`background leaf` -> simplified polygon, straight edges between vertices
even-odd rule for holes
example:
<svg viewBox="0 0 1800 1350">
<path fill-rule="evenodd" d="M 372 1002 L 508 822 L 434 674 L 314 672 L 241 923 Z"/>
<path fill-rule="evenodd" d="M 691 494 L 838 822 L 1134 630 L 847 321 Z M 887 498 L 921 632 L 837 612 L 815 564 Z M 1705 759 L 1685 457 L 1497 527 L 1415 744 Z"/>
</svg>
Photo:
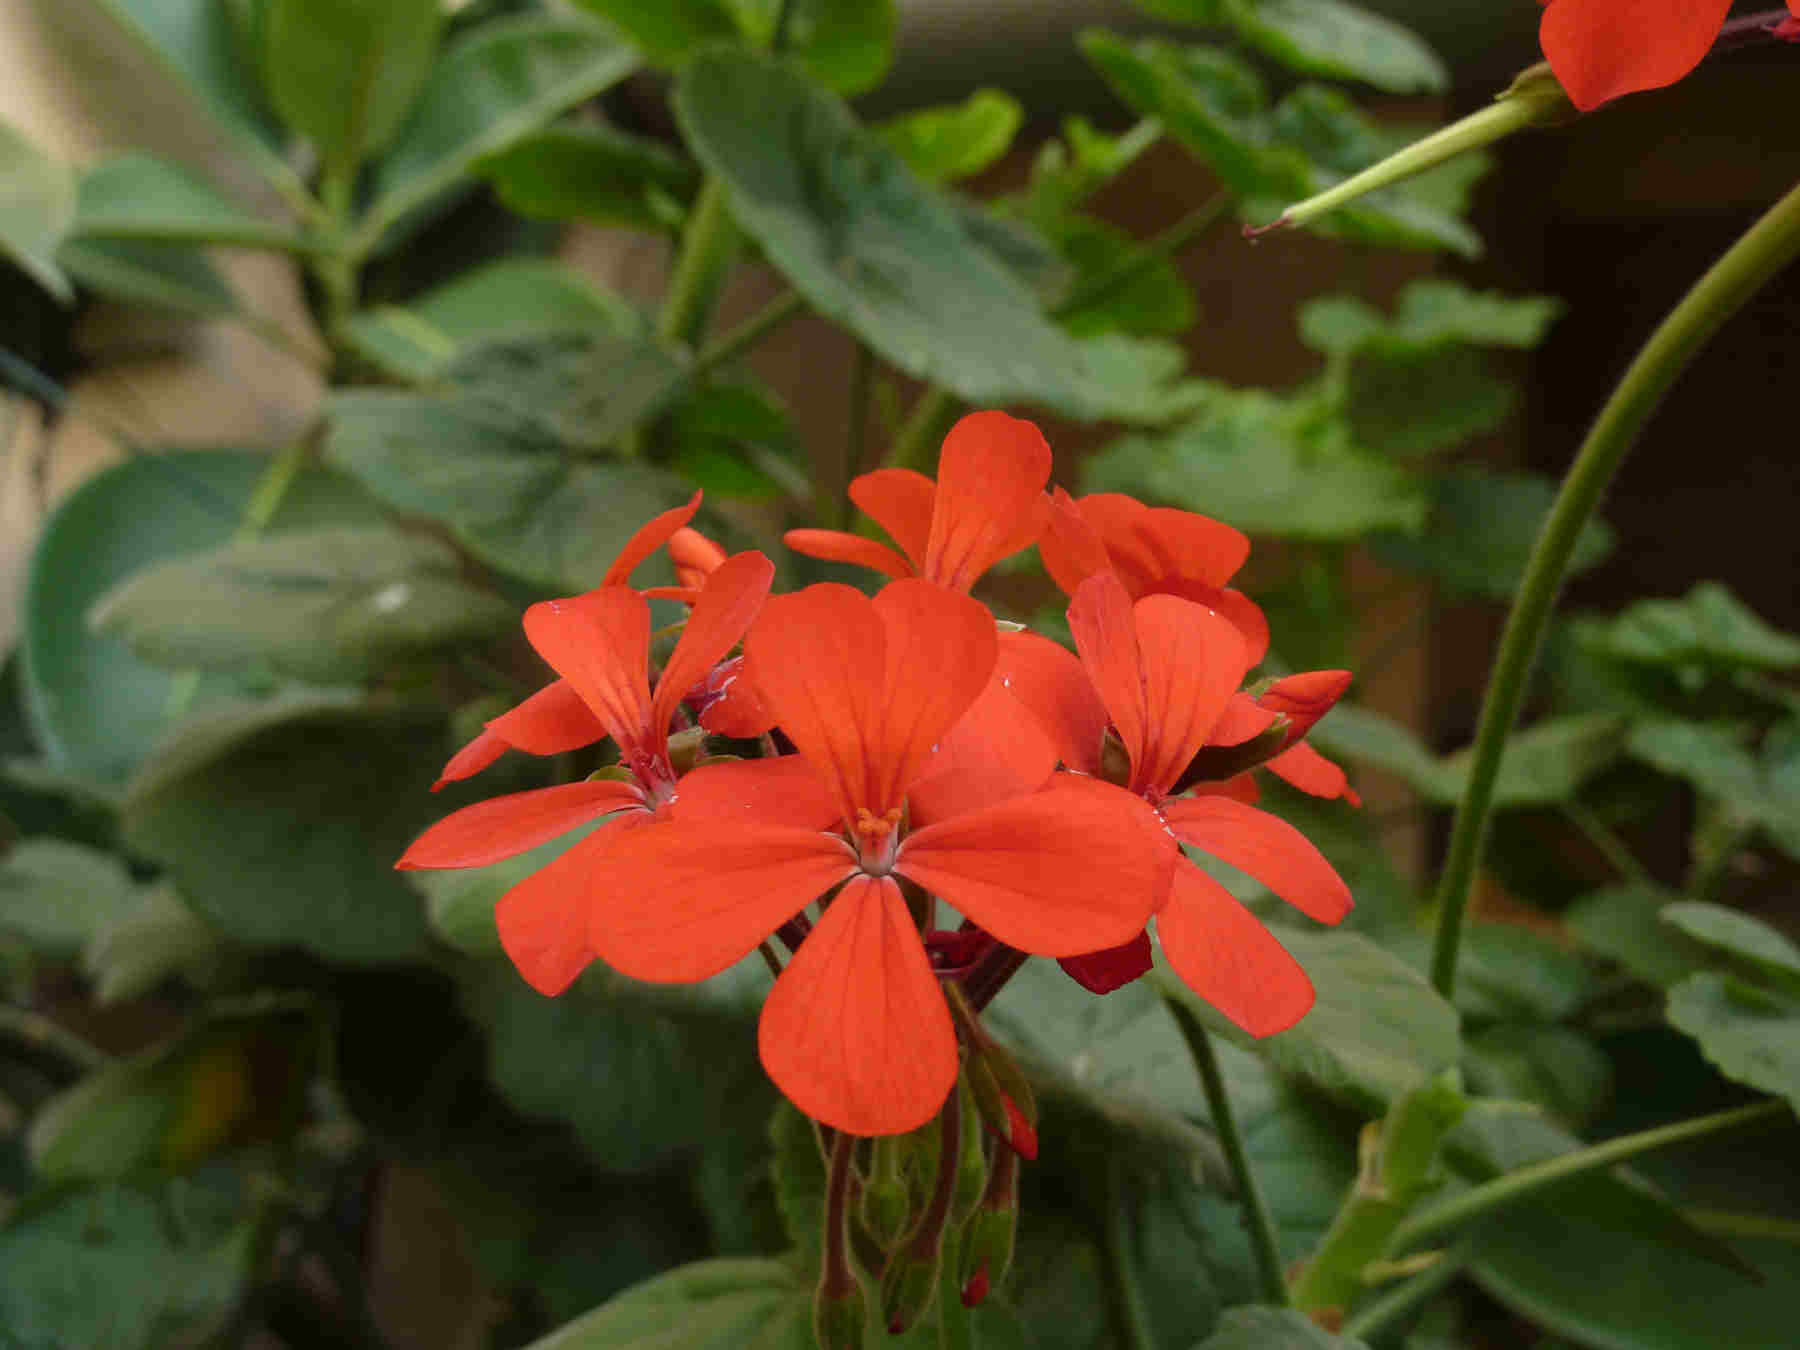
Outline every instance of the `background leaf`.
<svg viewBox="0 0 1800 1350">
<path fill-rule="evenodd" d="M 71 239 L 59 249 L 58 261 L 79 284 L 107 299 L 184 316 L 201 318 L 233 315 L 241 312 L 238 298 L 221 272 L 205 254 L 187 245 L 131 240 Z"/>
<path fill-rule="evenodd" d="M 436 723 L 391 707 L 311 694 L 207 712 L 176 734 L 132 781 L 121 819 L 128 846 L 169 868 L 185 898 L 225 935 L 251 946 L 298 946 L 331 960 L 362 964 L 422 957 L 426 934 L 419 898 L 391 863 L 442 807 L 427 792 L 443 753 Z"/>
<path fill-rule="evenodd" d="M 1394 93 L 1440 92 L 1449 86 L 1449 71 L 1424 42 L 1403 26 L 1358 6 L 1335 0 L 1220 0 L 1223 16 L 1243 39 L 1292 70 L 1307 74 L 1362 81 Z"/>
<path fill-rule="evenodd" d="M 546 129 L 519 139 L 507 149 L 478 161 L 472 171 L 489 182 L 509 209 L 533 219 L 559 221 L 578 220 L 595 225 L 667 230 L 678 227 L 700 178 L 693 165 L 669 152 L 660 142 L 626 133 L 605 124 L 584 123 Z"/>
<path fill-rule="evenodd" d="M 130 240 L 196 246 L 210 244 L 293 250 L 307 246 L 291 229 L 261 219 L 237 206 L 178 166 L 149 155 L 134 152 L 111 156 L 88 169 L 80 179 L 73 233 L 77 239 Z"/>
<path fill-rule="evenodd" d="M 100 598 L 91 619 L 100 632 L 119 634 L 142 659 L 176 670 L 260 671 L 321 684 L 367 680 L 446 646 L 503 631 L 517 619 L 513 606 L 458 579 L 456 553 L 440 541 L 384 526 L 338 526 L 233 542 L 219 550 L 153 565 Z"/>
<path fill-rule="evenodd" d="M 471 175 L 478 161 L 507 148 L 628 75 L 637 63 L 637 54 L 591 24 L 573 19 L 527 17 L 485 24 L 450 44 L 438 59 L 391 146 L 372 169 L 373 199 L 358 229 L 371 243 L 410 213 Z"/>
<path fill-rule="evenodd" d="M 374 5 L 352 0 L 268 0 L 263 16 L 262 76 L 269 99 L 289 129 L 309 139 L 331 171 L 348 176 L 367 157 L 390 143 L 430 71 L 444 12 L 437 0 L 386 0 Z"/>
<path fill-rule="evenodd" d="M 876 126 L 875 133 L 921 180 L 936 184 L 952 183 L 979 173 L 1005 153 L 1023 122 L 1023 108 L 1015 98 L 1001 90 L 985 88 L 974 91 L 962 103 L 919 109 Z"/>
<path fill-rule="evenodd" d="M 1662 666 L 1695 665 L 1708 668 L 1783 671 L 1800 667 L 1800 638 L 1772 628 L 1718 582 L 1701 582 L 1680 599 L 1643 600 L 1633 604 L 1616 617 L 1594 627 L 1589 639 L 1609 654 L 1624 660 Z"/>
<path fill-rule="evenodd" d="M 246 452 L 142 453 L 98 474 L 65 500 L 48 521 L 33 554 L 25 591 L 21 673 L 27 722 L 52 767 L 102 782 L 122 784 L 169 725 L 176 677 L 135 657 L 121 639 L 91 632 L 86 613 L 101 594 L 145 566 L 168 557 L 221 544 L 231 537 L 270 457 Z M 373 518 L 368 498 L 341 475 L 315 471 L 296 478 L 271 524 L 271 531 L 317 522 Z M 202 681 L 189 707 L 200 711 L 210 699 L 243 693 L 236 681 Z"/>
<path fill-rule="evenodd" d="M 1219 1329 L 1196 1346 L 1193 1350 L 1367 1350 L 1363 1341 L 1330 1333 L 1300 1310 L 1246 1305 L 1224 1312 Z"/>
<path fill-rule="evenodd" d="M 9 125 L 0 122 L 0 255 L 11 260 L 65 304 L 73 299 L 73 290 L 57 263 L 56 249 L 74 220 L 76 199 L 75 177 L 67 165 L 44 153 Z"/>
<path fill-rule="evenodd" d="M 1800 998 L 1724 974 L 1703 972 L 1687 977 L 1669 991 L 1666 1013 L 1670 1024 L 1695 1039 L 1706 1057 L 1725 1077 L 1783 1097 L 1800 1109 Z"/>
<path fill-rule="evenodd" d="M 129 909 L 138 898 L 138 889 L 122 862 L 114 855 L 61 839 L 46 837 L 23 840 L 0 858 L 0 930 L 23 937 L 33 947 L 55 955 L 73 955 L 107 925 Z"/>
<path fill-rule="evenodd" d="M 739 1258 L 700 1262 L 669 1271 L 633 1288 L 530 1346 L 527 1350 L 693 1350 L 706 1346 L 754 1346 L 761 1350 L 813 1350 L 811 1288 L 787 1262 Z"/>
</svg>

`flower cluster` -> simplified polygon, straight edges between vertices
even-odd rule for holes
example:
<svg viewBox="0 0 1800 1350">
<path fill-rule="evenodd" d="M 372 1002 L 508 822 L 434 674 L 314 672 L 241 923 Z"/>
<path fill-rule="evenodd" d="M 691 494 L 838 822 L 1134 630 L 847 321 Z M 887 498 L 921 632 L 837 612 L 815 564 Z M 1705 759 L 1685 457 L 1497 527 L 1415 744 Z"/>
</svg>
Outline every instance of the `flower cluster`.
<svg viewBox="0 0 1800 1350">
<path fill-rule="evenodd" d="M 632 978 L 664 982 L 702 981 L 760 949 L 780 971 L 760 1016 L 759 1055 L 774 1083 L 809 1116 L 850 1136 L 895 1136 L 936 1118 L 963 1072 L 984 1122 L 1027 1157 L 1033 1146 L 1020 1085 L 979 1029 L 979 1012 L 1029 955 L 1056 957 L 1083 986 L 1104 994 L 1151 967 L 1153 923 L 1168 967 L 1225 1015 L 1257 1036 L 1290 1027 L 1312 1004 L 1311 983 L 1273 935 L 1180 848 L 1184 844 L 1244 870 L 1313 919 L 1335 923 L 1352 904 L 1345 884 L 1298 830 L 1257 808 L 1253 770 L 1265 769 L 1312 793 L 1355 799 L 1342 773 L 1301 739 L 1348 685 L 1344 672 L 1315 672 L 1243 687 L 1269 643 L 1262 612 L 1228 583 L 1249 552 L 1241 533 L 1204 517 L 1105 494 L 1078 499 L 1048 490 L 1052 453 L 1035 426 L 995 411 L 962 419 L 944 443 L 938 480 L 892 468 L 857 478 L 850 494 L 898 546 L 829 531 L 791 531 L 796 551 L 871 567 L 891 579 L 873 596 L 837 583 L 771 596 L 774 566 L 756 551 L 729 556 L 688 527 L 699 499 L 644 526 L 595 591 L 530 607 L 524 633 L 560 678 L 491 724 L 445 767 L 444 781 L 480 772 L 509 750 L 552 755 L 610 738 L 619 761 L 590 780 L 497 798 L 458 811 L 425 832 L 398 863 L 403 868 L 475 867 L 513 855 L 600 818 L 604 824 L 501 898 L 496 921 L 506 952 L 534 988 L 556 995 L 595 957 Z M 995 617 L 968 592 L 995 562 L 1035 544 L 1068 604 L 1075 652 Z M 651 594 L 688 605 L 679 640 L 652 679 Z M 631 571 L 667 543 L 681 584 L 660 593 L 631 588 Z M 760 758 L 708 755 L 723 739 L 761 744 Z"/>
</svg>

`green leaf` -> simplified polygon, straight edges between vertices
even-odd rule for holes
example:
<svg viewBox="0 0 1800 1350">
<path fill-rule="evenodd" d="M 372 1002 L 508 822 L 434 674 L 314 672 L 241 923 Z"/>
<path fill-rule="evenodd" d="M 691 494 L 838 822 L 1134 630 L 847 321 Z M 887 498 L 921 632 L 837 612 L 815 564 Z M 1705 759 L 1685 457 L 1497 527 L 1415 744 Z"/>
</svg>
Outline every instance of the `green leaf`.
<svg viewBox="0 0 1800 1350">
<path fill-rule="evenodd" d="M 1669 991 L 1666 1013 L 1670 1024 L 1695 1039 L 1706 1058 L 1728 1078 L 1783 1097 L 1800 1109 L 1800 998 L 1720 973 L 1702 972 L 1688 977 Z"/>
<path fill-rule="evenodd" d="M 1722 1345 L 1777 1348 L 1791 1341 L 1793 1290 L 1800 1279 L 1800 1248 L 1766 1240 L 1734 1239 L 1729 1250 L 1692 1228 L 1660 1195 L 1616 1172 L 1582 1177 L 1558 1187 L 1552 1203 L 1516 1205 L 1483 1217 L 1475 1236 L 1470 1273 L 1491 1296 L 1544 1328 L 1603 1350 L 1697 1350 Z M 1482 1163 L 1480 1175 L 1493 1175 L 1567 1152 L 1580 1142 L 1527 1113 L 1471 1112 L 1455 1137 L 1465 1148 L 1453 1160 Z M 1765 1278 L 1758 1284 L 1744 1277 L 1746 1260 Z"/>
<path fill-rule="evenodd" d="M 733 217 L 818 312 L 847 326 L 893 365 L 982 406 L 1032 400 L 1085 419 L 1115 414 L 1121 396 L 1089 368 L 1090 354 L 1043 316 L 1032 294 L 975 240 L 951 206 L 912 177 L 898 158 L 858 125 L 843 103 L 808 83 L 792 66 L 750 54 L 716 49 L 696 55 L 678 79 L 674 103 L 685 137 L 701 162 L 725 184 Z"/>
<path fill-rule="evenodd" d="M 736 1258 L 705 1261 L 677 1268 L 629 1290 L 600 1307 L 531 1344 L 526 1350 L 701 1350 L 705 1348 L 752 1347 L 756 1350 L 814 1350 L 810 1285 L 792 1265 L 783 1261 Z"/>
<path fill-rule="evenodd" d="M 142 67 L 168 80 L 226 131 L 263 177 L 291 195 L 304 195 L 307 187 L 286 159 L 283 138 L 265 106 L 258 76 L 234 32 L 230 6 L 211 0 L 86 0 L 89 5 L 107 14 L 144 56 Z"/>
<path fill-rule="evenodd" d="M 1047 140 L 1033 160 L 1030 184 L 1018 202 L 1025 217 L 1045 228 L 1072 210 L 1117 175 L 1162 136 L 1161 123 L 1149 118 L 1117 137 L 1097 130 L 1085 118 L 1071 117 L 1063 123 L 1063 138 Z"/>
<path fill-rule="evenodd" d="M 820 1268 L 827 1183 L 826 1165 L 820 1151 L 819 1136 L 812 1121 L 783 1098 L 771 1114 L 768 1130 L 772 1151 L 770 1166 L 776 1201 L 789 1242 L 794 1245 L 800 1269 L 809 1272 Z"/>
<path fill-rule="evenodd" d="M 734 40 L 740 33 L 729 0 L 667 0 L 666 4 L 646 5 L 630 0 L 578 0 L 582 7 L 599 15 L 642 51 L 649 64 L 671 68 L 683 64 L 693 53 L 709 43 Z"/>
<path fill-rule="evenodd" d="M 1550 480 L 1533 475 L 1499 473 L 1473 468 L 1450 471 L 1432 482 L 1432 506 L 1423 532 L 1415 536 L 1383 534 L 1371 541 L 1377 555 L 1386 565 L 1436 576 L 1454 590 L 1498 600 L 1509 600 L 1517 591 L 1543 523 L 1555 501 L 1556 487 Z M 1584 527 L 1568 566 L 1572 575 L 1596 566 L 1613 551 L 1614 533 L 1597 518 Z"/>
<path fill-rule="evenodd" d="M 72 955 L 135 902 L 139 891 L 122 862 L 114 855 L 60 839 L 47 837 L 22 840 L 0 859 L 0 930 L 24 938 L 31 946 L 53 954 Z"/>
<path fill-rule="evenodd" d="M 134 904 L 111 917 L 90 939 L 81 953 L 82 972 L 92 981 L 95 1001 L 104 1006 L 147 994 L 168 977 L 179 974 L 198 984 L 207 982 L 219 965 L 224 948 L 212 928 L 197 917 L 181 898 L 174 886 L 166 882 L 141 889 Z"/>
<path fill-rule="evenodd" d="M 1573 1016 L 1593 995 L 1596 980 L 1584 961 L 1552 938 L 1516 924 L 1475 923 L 1466 930 L 1457 1005 L 1469 1016 L 1510 1021 L 1524 1020 L 1551 1024 Z M 1428 954 L 1422 944 L 1418 950 L 1420 968 L 1428 965 Z"/>
<path fill-rule="evenodd" d="M 1509 739 L 1494 790 L 1495 805 L 1503 807 L 1550 804 L 1569 799 L 1585 779 L 1616 758 L 1626 737 L 1623 720 L 1607 713 L 1547 720 Z M 1410 731 L 1387 717 L 1360 706 L 1340 704 L 1308 737 L 1325 753 L 1368 763 L 1398 775 L 1432 801 L 1450 805 L 1459 800 L 1466 784 L 1469 750 L 1438 760 Z"/>
<path fill-rule="evenodd" d="M 44 153 L 12 127 L 0 121 L 0 257 L 10 259 L 64 304 L 73 300 L 73 290 L 55 258 L 57 249 L 75 219 L 76 184 L 70 166 Z"/>
<path fill-rule="evenodd" d="M 1661 912 L 1662 919 L 1696 941 L 1749 963 L 1778 980 L 1800 980 L 1800 948 L 1782 932 L 1745 913 L 1715 904 L 1684 901 L 1669 905 Z"/>
<path fill-rule="evenodd" d="M 1402 459 L 1417 459 L 1455 449 L 1476 436 L 1499 429 L 1517 402 L 1515 385 L 1495 374 L 1484 354 L 1468 348 L 1454 347 L 1434 353 L 1403 357 L 1362 355 L 1348 364 L 1344 376 L 1344 410 L 1354 442 L 1368 450 Z"/>
<path fill-rule="evenodd" d="M 83 242 L 94 239 L 299 250 L 309 245 L 290 229 L 257 218 L 172 163 L 136 152 L 108 157 L 87 170 L 81 177 L 72 234 Z"/>
<path fill-rule="evenodd" d="M 1633 726 L 1626 747 L 1631 755 L 1691 784 L 1701 795 L 1719 800 L 1744 820 L 1765 826 L 1776 843 L 1791 852 L 1800 849 L 1800 784 L 1786 768 L 1784 744 L 1773 736 L 1761 760 L 1741 744 L 1743 730 L 1733 725 L 1662 720 L 1641 722 Z"/>
<path fill-rule="evenodd" d="M 499 261 L 474 270 L 402 306 L 384 306 L 356 313 L 348 324 L 347 337 L 362 357 L 395 377 L 421 383 L 437 380 L 456 359 L 482 340 L 511 335 L 542 334 L 587 329 L 623 336 L 644 332 L 645 321 L 629 303 L 562 264 L 543 259 L 523 258 Z"/>
<path fill-rule="evenodd" d="M 99 632 L 121 635 L 138 657 L 172 669 L 267 672 L 315 683 L 362 682 L 449 645 L 504 631 L 517 619 L 513 606 L 460 580 L 456 552 L 439 540 L 382 526 L 342 526 L 241 540 L 206 553 L 160 563 L 135 574 L 96 602 L 89 617 Z"/>
<path fill-rule="evenodd" d="M 700 177 L 691 164 L 668 151 L 657 141 L 624 133 L 606 124 L 584 124 L 549 128 L 518 140 L 510 147 L 475 164 L 472 171 L 489 182 L 509 209 L 533 219 L 659 230 L 678 228 Z"/>
<path fill-rule="evenodd" d="M 601 972 L 592 973 L 567 994 L 549 999 L 528 986 L 510 966 L 494 965 L 464 987 L 465 1007 L 488 1032 L 490 1073 L 501 1094 L 524 1114 L 568 1121 L 584 1145 L 609 1173 L 650 1171 L 702 1146 L 723 1124 L 723 1109 L 744 1073 L 757 1073 L 754 1024 L 747 1016 L 691 1008 L 680 1012 L 650 1003 L 643 992 Z"/>
<path fill-rule="evenodd" d="M 1230 189 L 1241 198 L 1263 197 L 1294 201 L 1309 194 L 1314 176 L 1304 154 L 1276 143 L 1265 85 L 1249 67 L 1223 51 L 1209 47 L 1185 46 L 1159 39 L 1128 40 L 1106 30 L 1089 30 L 1080 35 L 1081 48 L 1115 92 L 1143 116 L 1155 118 L 1191 151 L 1207 162 Z"/>
<path fill-rule="evenodd" d="M 1653 886 L 1627 884 L 1604 889 L 1578 900 L 1564 915 L 1565 924 L 1589 950 L 1612 960 L 1638 978 L 1655 985 L 1668 986 L 1702 968 L 1708 962 L 1705 948 L 1661 921 L 1660 912 L 1679 895 Z"/>
<path fill-rule="evenodd" d="M 1580 1126 L 1595 1118 L 1612 1097 L 1613 1079 L 1610 1059 L 1592 1039 L 1567 1027 L 1509 1023 L 1489 1027 L 1468 1037 L 1463 1066 L 1471 1090 L 1485 1095 L 1532 1102 L 1570 1125 Z"/>
<path fill-rule="evenodd" d="M 231 538 L 258 481 L 271 461 L 267 455 L 222 450 L 140 454 L 97 475 L 63 502 L 47 523 L 32 556 L 24 600 L 21 674 L 27 722 L 53 768 L 115 786 L 126 779 L 169 725 L 177 677 L 137 659 L 122 640 L 90 631 L 86 611 L 108 589 L 151 563 L 224 543 Z M 294 480 L 271 526 L 272 532 L 318 522 L 368 519 L 374 514 L 366 497 L 341 475 L 314 471 Z M 210 699 L 241 692 L 236 681 L 203 680 L 190 707 L 199 711 Z"/>
<path fill-rule="evenodd" d="M 137 1185 L 64 1187 L 38 1194 L 20 1206 L 0 1231 L 0 1324 L 17 1350 L 56 1350 L 76 1346 L 124 1350 L 158 1350 L 173 1345 L 198 1343 L 222 1325 L 252 1269 L 251 1228 L 242 1221 L 242 1199 L 195 1180 L 177 1178 L 154 1188 Z"/>
<path fill-rule="evenodd" d="M 322 1043 L 317 1012 L 291 998 L 264 997 L 211 1013 L 169 1039 L 135 1056 L 103 1066 L 51 1100 L 37 1114 L 27 1140 L 37 1172 L 51 1182 L 117 1180 L 150 1170 L 184 1171 L 224 1150 L 291 1129 Z"/>
<path fill-rule="evenodd" d="M 919 109 L 878 125 L 873 131 L 922 181 L 945 185 L 980 173 L 1007 152 L 1023 121 L 1023 108 L 1015 98 L 999 89 L 977 89 L 962 103 Z"/>
<path fill-rule="evenodd" d="M 310 695 L 201 714 L 172 737 L 131 783 L 121 821 L 128 846 L 169 868 L 185 899 L 224 934 L 249 946 L 300 946 L 326 959 L 361 964 L 418 958 L 427 940 L 419 898 L 391 864 L 438 811 L 428 792 L 441 753 L 437 728 L 418 715 L 338 696 Z"/>
<path fill-rule="evenodd" d="M 628 75 L 637 65 L 637 54 L 588 22 L 573 19 L 529 17 L 485 24 L 450 45 L 434 66 L 394 142 L 372 171 L 373 200 L 358 227 L 360 240 L 371 245 L 402 218 L 473 174 L 476 163 L 505 149 Z"/>
<path fill-rule="evenodd" d="M 1770 627 L 1720 583 L 1703 581 L 1678 600 L 1646 600 L 1634 604 L 1610 622 L 1596 625 L 1589 636 L 1596 646 L 1611 655 L 1627 661 L 1668 667 L 1697 666 L 1711 669 L 1781 671 L 1800 668 L 1800 638 Z"/>
<path fill-rule="evenodd" d="M 1108 285 L 1091 300 L 1069 310 L 1066 298 L 1057 310 L 1064 327 L 1081 338 L 1114 331 L 1140 336 L 1181 334 L 1193 326 L 1198 316 L 1192 294 L 1184 278 L 1168 259 L 1157 259 L 1121 284 Z M 1072 265 L 1073 275 L 1064 297 L 1078 295 L 1135 261 L 1143 249 L 1131 236 L 1098 219 L 1071 213 L 1045 226 L 1046 232 L 1062 257 Z"/>
<path fill-rule="evenodd" d="M 394 509 L 443 521 L 472 552 L 495 567 L 567 593 L 596 586 L 627 539 L 644 521 L 692 495 L 670 473 L 640 463 L 575 460 L 544 432 L 469 395 L 435 396 L 355 391 L 334 398 L 326 453 Z"/>
<path fill-rule="evenodd" d="M 711 495 L 744 501 L 809 500 L 811 492 L 810 465 L 785 410 L 764 391 L 746 384 L 710 383 L 690 392 L 670 413 L 665 424 L 674 451 L 673 464 L 683 477 Z"/>
<path fill-rule="evenodd" d="M 1456 1012 L 1414 969 L 1355 932 L 1311 932 L 1282 928 L 1276 936 L 1310 975 L 1318 997 L 1312 1009 L 1290 1030 L 1259 1040 L 1241 1031 L 1194 994 L 1167 968 L 1159 967 L 1154 976 L 1164 995 L 1189 1005 L 1216 1035 L 1266 1059 L 1282 1072 L 1305 1080 L 1358 1109 L 1375 1115 L 1427 1077 L 1456 1063 L 1460 1054 L 1459 1024 Z"/>
<path fill-rule="evenodd" d="M 841 94 L 863 93 L 881 83 L 891 63 L 898 22 L 897 0 L 724 0 L 734 13 L 740 30 L 760 48 L 771 48 L 781 11 L 788 10 L 784 52 L 799 61 L 814 77 Z"/>
<path fill-rule="evenodd" d="M 70 239 L 60 248 L 57 259 L 75 281 L 107 299 L 184 316 L 201 318 L 232 315 L 240 312 L 239 300 L 226 279 L 205 254 L 183 244 L 120 240 Z"/>
<path fill-rule="evenodd" d="M 1332 1334 L 1297 1309 L 1260 1306 L 1244 1306 L 1226 1310 L 1213 1334 L 1195 1346 L 1193 1350 L 1367 1350 L 1363 1340 Z"/>
<path fill-rule="evenodd" d="M 1232 390 L 1214 385 L 1211 395 L 1192 419 L 1156 436 L 1132 435 L 1115 442 L 1088 461 L 1085 485 L 1090 491 L 1122 491 L 1167 501 L 1206 513 L 1254 534 L 1317 539 L 1351 538 L 1385 526 L 1414 531 L 1423 525 L 1429 507 L 1421 485 L 1411 474 L 1388 463 L 1339 447 L 1315 443 L 1305 428 L 1306 407 L 1260 390 Z"/>
<path fill-rule="evenodd" d="M 1359 80 L 1393 93 L 1440 92 L 1449 86 L 1449 72 L 1429 47 L 1405 27 L 1360 7 L 1335 0 L 1222 0 L 1223 16 L 1244 40 L 1296 72 L 1333 78 Z"/>
<path fill-rule="evenodd" d="M 367 157 L 385 148 L 392 140 L 430 72 L 445 11 L 437 0 L 385 0 L 375 4 L 354 0 L 268 0 L 263 19 L 262 73 L 269 99 L 289 129 L 309 139 L 331 172 L 350 176 Z"/>
</svg>

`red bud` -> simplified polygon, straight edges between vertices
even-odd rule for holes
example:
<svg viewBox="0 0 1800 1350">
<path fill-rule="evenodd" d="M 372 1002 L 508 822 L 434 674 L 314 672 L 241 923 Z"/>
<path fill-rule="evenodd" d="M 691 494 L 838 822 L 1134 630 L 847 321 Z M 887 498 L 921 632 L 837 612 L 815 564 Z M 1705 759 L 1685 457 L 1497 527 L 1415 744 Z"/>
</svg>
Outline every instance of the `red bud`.
<svg viewBox="0 0 1800 1350">
<path fill-rule="evenodd" d="M 1027 1160 L 1035 1160 L 1038 1150 L 1038 1140 L 1034 1127 L 1010 1096 L 1002 1093 L 1002 1099 L 1009 1121 L 1009 1142 L 1014 1151 Z"/>
<path fill-rule="evenodd" d="M 989 1292 L 989 1278 L 987 1268 L 983 1265 L 966 1281 L 961 1292 L 961 1302 L 965 1308 L 973 1308 L 983 1303 Z"/>
</svg>

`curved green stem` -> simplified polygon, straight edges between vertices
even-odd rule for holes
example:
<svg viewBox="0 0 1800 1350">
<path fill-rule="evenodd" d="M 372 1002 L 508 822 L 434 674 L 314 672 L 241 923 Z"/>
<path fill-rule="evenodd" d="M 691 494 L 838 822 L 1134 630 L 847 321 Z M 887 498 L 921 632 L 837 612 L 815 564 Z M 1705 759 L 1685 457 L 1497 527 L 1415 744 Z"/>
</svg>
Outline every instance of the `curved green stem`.
<svg viewBox="0 0 1800 1350">
<path fill-rule="evenodd" d="M 1120 1175 L 1121 1166 L 1116 1154 L 1109 1154 L 1106 1164 L 1105 1213 L 1102 1234 L 1102 1252 L 1108 1275 L 1107 1285 L 1114 1305 L 1120 1345 L 1126 1350 L 1155 1350 L 1156 1345 L 1150 1313 L 1130 1253 Z"/>
<path fill-rule="evenodd" d="M 696 378 L 726 364 L 752 347 L 766 335 L 806 309 L 806 300 L 798 291 L 788 291 L 771 301 L 699 352 L 690 368 L 689 375 Z"/>
<path fill-rule="evenodd" d="M 1422 1271 L 1365 1304 L 1342 1325 L 1341 1334 L 1347 1339 L 1371 1340 L 1397 1321 L 1407 1316 L 1450 1284 L 1462 1273 L 1465 1261 L 1459 1253 L 1452 1251 L 1443 1255 Z"/>
<path fill-rule="evenodd" d="M 1501 755 L 1520 708 L 1563 577 L 1577 541 L 1624 456 L 1677 377 L 1718 329 L 1800 252 L 1800 187 L 1794 188 L 1745 234 L 1693 287 L 1645 344 L 1590 429 L 1535 545 L 1490 676 L 1473 751 L 1468 782 L 1458 808 L 1446 864 L 1436 898 L 1438 917 L 1432 964 L 1432 985 L 1446 997 L 1452 995 L 1464 917 L 1483 847 Z"/>
<path fill-rule="evenodd" d="M 1552 1186 L 1640 1155 L 1714 1135 L 1767 1124 L 1794 1114 L 1784 1101 L 1774 1099 L 1628 1135 L 1509 1172 L 1408 1217 L 1394 1233 L 1389 1252 L 1398 1253 L 1463 1224 L 1469 1220 L 1504 1208 Z"/>
<path fill-rule="evenodd" d="M 658 338 L 692 345 L 702 333 L 721 286 L 736 243 L 735 228 L 727 209 L 723 184 L 715 175 L 707 176 L 687 221 L 679 255 L 656 324 Z"/>
<path fill-rule="evenodd" d="M 1157 264 L 1173 257 L 1199 238 L 1230 210 L 1235 200 L 1233 193 L 1221 191 L 1215 194 L 1162 231 L 1116 265 L 1080 286 L 1057 304 L 1051 312 L 1054 317 L 1062 318 L 1113 293 L 1134 281 Z"/>
<path fill-rule="evenodd" d="M 943 424 L 956 402 L 955 396 L 940 386 L 933 386 L 921 393 L 893 441 L 887 459 L 889 466 L 924 471 L 929 467 L 930 457 L 936 447 Z"/>
<path fill-rule="evenodd" d="M 1237 1123 L 1210 1038 L 1194 1013 L 1177 1000 L 1167 1002 L 1188 1045 L 1203 1086 L 1214 1128 L 1236 1183 L 1263 1288 L 1263 1301 L 1276 1306 L 1289 1306 L 1292 1302 L 1285 1278 L 1278 1238 L 1272 1216 L 1255 1178 L 1241 1132 Z"/>
</svg>

